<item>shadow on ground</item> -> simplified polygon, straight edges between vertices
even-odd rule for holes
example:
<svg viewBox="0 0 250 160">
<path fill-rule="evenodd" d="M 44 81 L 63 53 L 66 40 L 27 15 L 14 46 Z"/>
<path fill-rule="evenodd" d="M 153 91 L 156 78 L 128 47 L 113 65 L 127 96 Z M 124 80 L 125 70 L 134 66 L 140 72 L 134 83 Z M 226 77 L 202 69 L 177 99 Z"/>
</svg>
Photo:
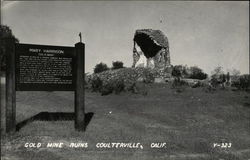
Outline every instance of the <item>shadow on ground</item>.
<svg viewBox="0 0 250 160">
<path fill-rule="evenodd" d="M 16 131 L 18 131 L 26 125 L 27 125 L 32 122 L 37 120 L 40 121 L 70 121 L 75 120 L 75 113 L 73 112 L 68 113 L 64 112 L 41 112 L 25 120 L 18 123 L 17 123 L 16 127 Z M 94 114 L 93 112 L 90 112 L 85 114 L 85 129 L 86 131 L 87 127 L 91 120 Z"/>
</svg>

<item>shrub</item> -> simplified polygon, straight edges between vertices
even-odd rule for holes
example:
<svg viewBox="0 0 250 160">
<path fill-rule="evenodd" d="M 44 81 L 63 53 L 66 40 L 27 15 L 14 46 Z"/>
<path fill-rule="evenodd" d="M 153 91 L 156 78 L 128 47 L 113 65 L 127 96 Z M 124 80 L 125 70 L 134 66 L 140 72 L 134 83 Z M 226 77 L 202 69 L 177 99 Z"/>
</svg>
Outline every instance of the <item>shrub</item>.
<svg viewBox="0 0 250 160">
<path fill-rule="evenodd" d="M 183 77 L 187 78 L 190 77 L 190 72 L 191 72 L 189 67 L 186 65 L 176 65 L 172 67 L 172 73 L 171 71 L 172 76 L 177 77 Z"/>
<path fill-rule="evenodd" d="M 181 86 L 187 86 L 188 84 L 188 83 L 180 79 L 180 77 L 176 77 L 172 83 L 172 88 L 177 88 Z"/>
<path fill-rule="evenodd" d="M 199 81 L 193 85 L 192 84 L 192 88 L 204 87 L 203 86 L 205 85 Z"/>
<path fill-rule="evenodd" d="M 239 80 L 237 81 L 232 81 L 231 86 L 231 87 L 235 87 L 239 89 L 240 89 L 240 84 Z"/>
<path fill-rule="evenodd" d="M 155 79 L 153 71 L 149 69 L 145 69 L 143 73 L 143 78 L 144 76 L 143 82 L 146 83 L 153 83 L 154 81 L 154 77 Z"/>
<path fill-rule="evenodd" d="M 207 74 L 202 71 L 203 70 L 196 66 L 190 67 L 189 67 L 186 65 L 176 65 L 172 67 L 172 73 L 171 71 L 172 76 L 177 77 L 189 78 L 193 79 L 197 79 L 202 80 L 207 78 Z"/>
<path fill-rule="evenodd" d="M 112 62 L 112 69 L 114 69 L 125 68 L 123 66 L 123 62 L 119 61 L 114 61 L 116 62 Z"/>
<path fill-rule="evenodd" d="M 135 94 L 139 93 L 138 92 L 138 89 L 136 85 L 136 82 L 134 82 L 128 89 L 128 91 L 130 91 Z"/>
<path fill-rule="evenodd" d="M 245 75 L 240 76 L 239 80 L 239 84 L 238 84 L 237 88 L 241 90 L 248 90 L 248 89 L 250 86 L 250 75 L 249 74 L 245 74 Z"/>
<path fill-rule="evenodd" d="M 119 80 L 114 83 L 114 88 L 115 94 L 118 94 L 125 90 L 125 85 L 123 80 Z"/>
<path fill-rule="evenodd" d="M 107 65 L 101 62 L 102 63 L 97 64 L 94 69 L 94 73 L 99 73 L 105 71 L 109 69 Z"/>
<path fill-rule="evenodd" d="M 212 73 L 210 82 L 212 87 L 217 88 L 219 85 L 224 83 L 225 81 L 226 83 L 226 76 L 224 74 L 223 69 L 222 71 L 223 68 L 219 66 L 215 68 L 211 73 Z"/>
<path fill-rule="evenodd" d="M 123 80 L 113 80 L 115 81 L 111 81 L 107 84 L 103 86 L 102 85 L 101 92 L 100 90 L 102 96 L 105 95 L 106 95 L 110 94 L 114 92 L 116 94 L 118 94 L 125 90 L 125 85 Z"/>
<path fill-rule="evenodd" d="M 100 90 L 102 96 L 107 95 L 112 93 L 114 89 L 111 83 L 109 83 L 105 85 L 101 88 L 101 92 Z"/>
<path fill-rule="evenodd" d="M 178 85 L 180 82 L 180 78 L 178 77 L 173 79 L 175 80 L 172 82 L 172 88 L 175 88 L 177 85 L 178 87 Z"/>
<path fill-rule="evenodd" d="M 103 87 L 103 83 L 101 79 L 98 77 L 94 77 L 92 81 L 91 82 L 91 87 L 93 92 L 101 91 L 102 87 Z"/>
<path fill-rule="evenodd" d="M 182 75 L 182 66 L 181 65 L 177 65 L 173 67 L 172 72 L 172 76 L 177 77 L 181 77 Z"/>
<path fill-rule="evenodd" d="M 214 75 L 212 75 L 210 82 L 212 87 L 217 88 L 221 82 L 220 81 L 219 77 L 218 77 Z"/>
<path fill-rule="evenodd" d="M 202 80 L 207 78 L 207 74 L 202 71 L 203 70 L 195 66 L 193 67 L 191 67 L 190 70 L 191 71 L 190 78 L 195 79 L 197 79 Z"/>
<path fill-rule="evenodd" d="M 225 74 L 221 74 L 219 78 L 221 83 L 225 83 L 226 81 L 226 75 Z"/>
</svg>

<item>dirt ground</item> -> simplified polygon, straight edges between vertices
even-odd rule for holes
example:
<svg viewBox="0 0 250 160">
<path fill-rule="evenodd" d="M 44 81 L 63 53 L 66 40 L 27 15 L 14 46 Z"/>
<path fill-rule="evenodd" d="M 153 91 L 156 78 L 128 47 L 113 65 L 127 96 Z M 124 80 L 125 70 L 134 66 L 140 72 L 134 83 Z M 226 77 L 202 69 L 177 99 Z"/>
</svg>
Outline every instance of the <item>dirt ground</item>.
<svg viewBox="0 0 250 160">
<path fill-rule="evenodd" d="M 23 126 L 19 132 L 10 135 L 2 134 L 1 149 L 1 158 L 5 160 L 79 160 L 85 159 L 89 160 L 136 159 L 150 160 L 154 159 L 189 160 L 193 159 L 202 160 L 246 160 L 250 159 L 250 94 L 242 91 L 233 91 L 230 89 L 223 90 L 219 89 L 213 92 L 205 92 L 204 88 L 187 88 L 185 87 L 180 90 L 172 89 L 170 85 L 166 84 L 150 84 L 147 88 L 147 95 L 124 93 L 117 95 L 113 94 L 105 96 L 86 90 L 85 103 L 87 113 L 93 112 L 93 116 L 87 127 L 86 132 L 78 132 L 74 130 L 74 121 L 43 121 L 35 120 Z M 18 123 L 35 115 L 41 112 L 74 112 L 74 92 L 17 92 L 17 109 L 16 118 Z M 97 143 L 139 143 L 144 148 L 96 148 Z M 88 148 L 69 148 L 70 143 L 88 143 Z M 62 143 L 65 145 L 61 148 L 48 148 L 47 143 Z M 41 143 L 41 147 L 25 147 L 25 143 Z M 152 148 L 151 143 L 165 143 L 165 146 L 161 148 Z M 214 145 L 223 143 L 228 145 L 225 149 Z M 4 117 L 0 120 L 4 122 Z"/>
</svg>

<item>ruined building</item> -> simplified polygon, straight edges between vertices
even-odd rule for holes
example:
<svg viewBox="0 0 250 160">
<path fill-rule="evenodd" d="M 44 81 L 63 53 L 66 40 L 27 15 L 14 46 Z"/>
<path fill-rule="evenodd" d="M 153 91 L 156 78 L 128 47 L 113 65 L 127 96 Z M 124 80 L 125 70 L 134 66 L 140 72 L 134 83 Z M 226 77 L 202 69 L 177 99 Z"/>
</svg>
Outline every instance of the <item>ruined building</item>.
<svg viewBox="0 0 250 160">
<path fill-rule="evenodd" d="M 149 68 L 163 70 L 170 67 L 171 66 L 170 61 L 169 45 L 167 37 L 165 36 L 163 32 L 159 30 L 145 29 L 139 29 L 141 30 L 136 30 L 134 37 L 133 58 L 133 66 L 131 67 L 147 67 Z"/>
</svg>

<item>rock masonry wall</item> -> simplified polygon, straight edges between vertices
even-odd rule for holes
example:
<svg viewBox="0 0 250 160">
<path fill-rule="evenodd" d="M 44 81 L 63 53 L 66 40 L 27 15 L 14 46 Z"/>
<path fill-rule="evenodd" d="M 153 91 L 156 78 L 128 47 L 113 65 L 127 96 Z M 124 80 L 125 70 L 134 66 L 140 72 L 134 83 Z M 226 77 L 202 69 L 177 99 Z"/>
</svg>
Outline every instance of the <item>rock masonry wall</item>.
<svg viewBox="0 0 250 160">
<path fill-rule="evenodd" d="M 145 79 L 150 77 L 153 78 L 153 82 L 155 78 L 159 78 L 163 79 L 165 78 L 169 78 L 171 74 L 169 73 L 172 73 L 166 70 L 158 70 L 149 68 L 145 68 L 137 67 L 135 68 L 124 68 L 112 70 L 108 70 L 100 73 L 93 73 L 92 75 L 88 75 L 87 77 L 87 81 L 91 83 L 92 80 L 98 77 L 102 80 L 104 86 L 105 85 L 111 83 L 115 81 L 124 81 L 125 87 L 129 87 L 138 81 L 144 81 Z"/>
</svg>

